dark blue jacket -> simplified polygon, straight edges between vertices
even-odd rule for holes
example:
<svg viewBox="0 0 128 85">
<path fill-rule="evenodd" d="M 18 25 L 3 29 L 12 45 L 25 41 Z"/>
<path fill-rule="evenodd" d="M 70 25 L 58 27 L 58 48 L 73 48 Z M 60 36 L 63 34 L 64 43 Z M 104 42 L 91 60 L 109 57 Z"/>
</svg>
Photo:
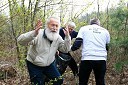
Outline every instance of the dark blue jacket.
<svg viewBox="0 0 128 85">
<path fill-rule="evenodd" d="M 64 57 L 69 56 L 70 60 L 66 62 L 63 64 L 61 60 L 60 63 L 61 61 L 59 71 L 62 75 L 64 73 L 68 65 L 70 67 L 74 75 L 77 75 L 78 73 L 78 69 L 77 64 L 74 59 L 75 58 L 71 57 L 70 53 L 63 53 L 61 52 L 59 53 L 64 55 Z M 70 34 L 71 38 L 72 39 L 77 37 L 78 32 L 77 32 L 73 30 Z M 65 37 L 64 30 L 63 32 L 64 27 L 60 28 L 60 29 L 59 33 L 62 38 L 64 39 Z M 60 56 L 62 57 L 61 54 Z M 68 63 L 67 65 L 65 64 Z"/>
<path fill-rule="evenodd" d="M 71 38 L 72 39 L 77 37 L 78 32 L 77 32 L 73 30 L 70 34 Z M 64 30 L 63 32 L 64 27 L 60 28 L 60 29 L 59 33 L 62 38 L 64 39 L 65 37 Z"/>
<path fill-rule="evenodd" d="M 81 45 L 83 41 L 84 40 L 80 38 L 76 38 L 77 37 L 78 32 L 77 32 L 73 30 L 70 34 L 72 40 L 74 37 L 75 39 L 76 37 L 75 43 L 74 41 L 73 46 L 71 48 L 72 51 L 74 51 L 80 48 Z M 59 33 L 62 38 L 64 39 L 65 37 L 64 30 L 63 32 L 64 27 L 60 28 L 60 29 Z"/>
</svg>

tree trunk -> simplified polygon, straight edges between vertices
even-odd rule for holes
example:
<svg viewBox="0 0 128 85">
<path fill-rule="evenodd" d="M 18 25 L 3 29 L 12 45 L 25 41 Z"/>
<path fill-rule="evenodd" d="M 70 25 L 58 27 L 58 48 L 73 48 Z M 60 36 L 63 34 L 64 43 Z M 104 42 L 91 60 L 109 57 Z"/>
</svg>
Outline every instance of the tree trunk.
<svg viewBox="0 0 128 85">
<path fill-rule="evenodd" d="M 36 0 L 36 2 L 33 14 L 32 19 L 31 25 L 32 23 L 31 27 L 32 26 L 33 29 L 35 27 L 33 26 L 36 14 L 38 5 L 40 1 L 41 0 Z"/>
<path fill-rule="evenodd" d="M 12 1 L 8 0 L 9 4 L 10 16 L 10 20 L 12 33 L 14 38 L 16 47 L 17 55 L 18 60 L 20 60 L 20 54 L 18 45 L 16 35 L 13 24 L 13 14 L 12 16 L 13 12 L 11 2 Z"/>
</svg>

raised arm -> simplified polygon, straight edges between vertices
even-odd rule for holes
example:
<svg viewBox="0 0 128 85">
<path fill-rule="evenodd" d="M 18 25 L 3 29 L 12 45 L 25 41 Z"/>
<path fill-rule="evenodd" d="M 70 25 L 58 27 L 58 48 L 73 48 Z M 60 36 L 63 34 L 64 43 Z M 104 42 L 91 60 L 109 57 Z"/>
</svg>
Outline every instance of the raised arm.
<svg viewBox="0 0 128 85">
<path fill-rule="evenodd" d="M 42 27 L 42 23 L 41 20 L 38 20 L 36 26 L 35 25 L 35 30 L 22 34 L 18 37 L 17 41 L 22 45 L 28 45 L 29 43 L 34 44 L 34 43 L 36 39 L 35 37 L 38 35 L 39 29 L 43 28 Z M 35 39 L 35 40 L 34 41 L 34 39 Z"/>
</svg>

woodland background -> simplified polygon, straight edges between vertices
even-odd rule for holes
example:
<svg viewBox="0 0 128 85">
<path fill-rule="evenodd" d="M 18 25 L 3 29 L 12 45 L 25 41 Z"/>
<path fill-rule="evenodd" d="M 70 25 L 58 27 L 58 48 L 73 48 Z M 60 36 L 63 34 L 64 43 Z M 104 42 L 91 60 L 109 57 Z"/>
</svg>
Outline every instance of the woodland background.
<svg viewBox="0 0 128 85">
<path fill-rule="evenodd" d="M 104 1 L 102 0 L 97 0 L 97 2 L 96 7 L 97 11 L 93 11 L 90 13 L 86 12 L 96 0 L 95 0 L 91 2 L 85 1 L 87 5 L 82 5 L 80 10 L 76 13 L 73 12 L 74 7 L 73 0 L 27 0 L 28 2 L 26 7 L 26 5 L 25 0 L 9 0 L 4 4 L 0 6 L 1 10 L 0 11 L 0 85 L 29 85 L 29 79 L 27 71 L 26 66 L 25 60 L 28 47 L 26 47 L 22 46 L 17 43 L 17 37 L 21 34 L 29 31 L 34 29 L 35 23 L 38 19 L 41 19 L 44 24 L 45 20 L 50 16 L 54 15 L 58 15 L 59 16 L 61 21 L 61 25 L 63 26 L 65 22 L 71 20 L 75 22 L 77 26 L 75 30 L 78 31 L 80 27 L 88 24 L 91 18 L 92 18 L 96 17 L 100 19 L 101 23 L 101 25 L 109 31 L 111 36 L 110 48 L 108 54 L 107 68 L 106 79 L 106 85 L 128 85 L 128 1 L 122 0 L 120 0 L 118 4 L 109 8 L 109 4 L 110 0 L 106 4 L 107 7 L 104 11 L 100 10 L 100 2 Z M 65 81 L 64 80 L 64 85 L 77 85 L 78 81 L 78 77 L 74 78 L 72 73 L 70 72 L 70 68 L 67 68 L 67 70 L 64 75 Z M 89 84 L 90 85 L 95 85 L 93 71 L 90 77 Z M 79 66 L 80 49 L 78 52 L 74 53 L 76 58 L 75 58 Z M 2 12 L 7 10 L 8 7 L 9 11 L 8 15 L 7 15 Z M 55 10 L 55 6 L 57 7 Z M 68 9 L 70 8 L 71 10 Z"/>
</svg>

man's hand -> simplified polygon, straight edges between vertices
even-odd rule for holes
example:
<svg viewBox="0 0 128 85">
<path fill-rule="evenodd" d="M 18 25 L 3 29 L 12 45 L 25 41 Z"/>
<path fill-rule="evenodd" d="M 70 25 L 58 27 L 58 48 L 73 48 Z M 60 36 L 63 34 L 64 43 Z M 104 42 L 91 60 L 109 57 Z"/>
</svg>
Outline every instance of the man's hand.
<svg viewBox="0 0 128 85">
<path fill-rule="evenodd" d="M 65 35 L 67 35 L 65 36 L 69 35 L 69 33 L 68 26 L 66 26 L 63 30 Z"/>
<path fill-rule="evenodd" d="M 35 33 L 38 34 L 39 29 L 43 28 L 42 27 L 42 21 L 40 20 L 38 20 L 36 25 L 35 28 Z"/>
</svg>

